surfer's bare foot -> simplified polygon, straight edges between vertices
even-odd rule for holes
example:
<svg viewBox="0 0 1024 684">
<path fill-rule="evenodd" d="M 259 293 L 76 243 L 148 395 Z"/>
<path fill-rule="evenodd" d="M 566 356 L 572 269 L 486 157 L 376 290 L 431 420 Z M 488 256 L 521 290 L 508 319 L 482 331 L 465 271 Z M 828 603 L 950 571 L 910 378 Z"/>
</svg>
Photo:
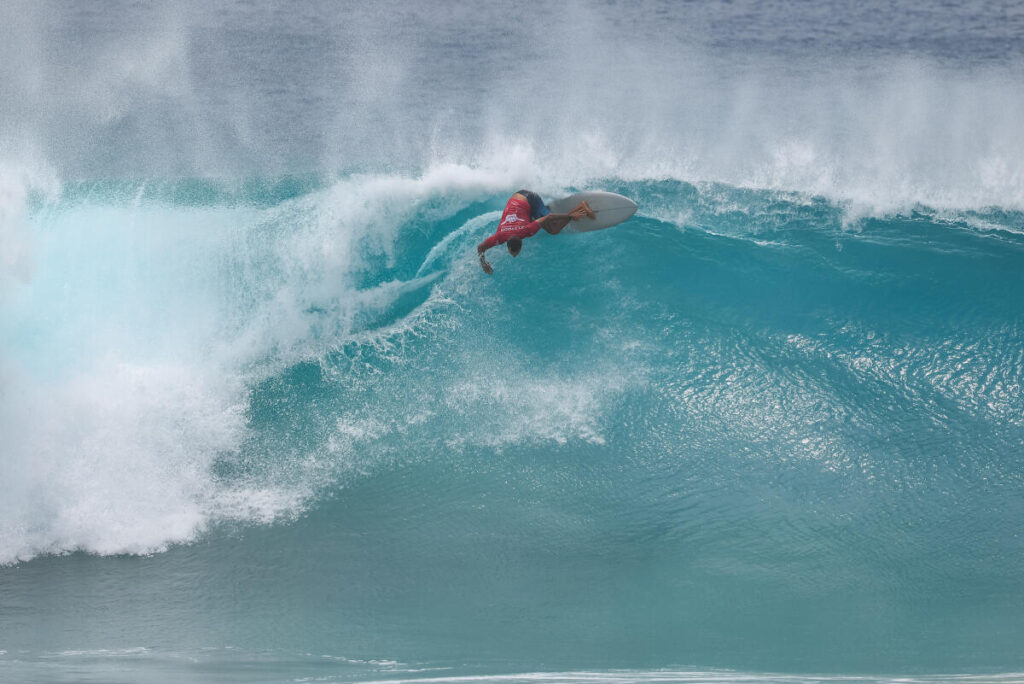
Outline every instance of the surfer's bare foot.
<svg viewBox="0 0 1024 684">
<path fill-rule="evenodd" d="M 579 220 L 585 217 L 596 218 L 596 215 L 585 202 L 582 201 L 568 213 L 572 220 Z"/>
</svg>

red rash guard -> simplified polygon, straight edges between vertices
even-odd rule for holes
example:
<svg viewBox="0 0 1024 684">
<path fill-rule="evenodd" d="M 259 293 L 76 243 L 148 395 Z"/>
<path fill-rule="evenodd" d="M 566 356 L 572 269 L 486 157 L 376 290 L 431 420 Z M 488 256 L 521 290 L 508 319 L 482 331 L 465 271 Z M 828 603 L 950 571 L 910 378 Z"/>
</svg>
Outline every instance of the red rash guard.
<svg viewBox="0 0 1024 684">
<path fill-rule="evenodd" d="M 542 226 L 536 221 L 530 221 L 530 214 L 531 210 L 529 202 L 520 196 L 514 195 L 507 203 L 496 233 L 485 240 L 483 244 L 484 248 L 488 249 L 499 244 L 503 244 L 512 238 L 527 238 L 536 234 Z"/>
</svg>

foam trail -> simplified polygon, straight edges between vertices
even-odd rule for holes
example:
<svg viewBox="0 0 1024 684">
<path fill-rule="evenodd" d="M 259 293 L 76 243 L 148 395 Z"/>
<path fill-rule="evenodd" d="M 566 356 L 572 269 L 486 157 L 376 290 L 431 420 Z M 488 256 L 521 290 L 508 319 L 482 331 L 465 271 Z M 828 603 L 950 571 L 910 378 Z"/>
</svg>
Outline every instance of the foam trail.
<svg viewBox="0 0 1024 684">
<path fill-rule="evenodd" d="M 448 253 L 453 246 L 466 235 L 477 235 L 484 231 L 486 226 L 495 222 L 500 216 L 500 212 L 490 212 L 466 222 L 461 228 L 448 234 L 432 248 L 415 274 L 419 277 L 426 268 Z"/>
</svg>

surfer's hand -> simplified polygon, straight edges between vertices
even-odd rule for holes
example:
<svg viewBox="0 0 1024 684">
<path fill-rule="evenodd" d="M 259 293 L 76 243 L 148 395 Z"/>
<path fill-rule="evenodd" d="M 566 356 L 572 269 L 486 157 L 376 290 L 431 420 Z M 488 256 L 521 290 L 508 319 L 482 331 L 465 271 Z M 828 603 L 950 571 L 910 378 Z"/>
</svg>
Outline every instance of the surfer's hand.
<svg viewBox="0 0 1024 684">
<path fill-rule="evenodd" d="M 485 273 L 489 275 L 493 275 L 493 268 L 486 259 L 483 253 L 480 253 L 479 256 L 481 266 Z"/>
</svg>

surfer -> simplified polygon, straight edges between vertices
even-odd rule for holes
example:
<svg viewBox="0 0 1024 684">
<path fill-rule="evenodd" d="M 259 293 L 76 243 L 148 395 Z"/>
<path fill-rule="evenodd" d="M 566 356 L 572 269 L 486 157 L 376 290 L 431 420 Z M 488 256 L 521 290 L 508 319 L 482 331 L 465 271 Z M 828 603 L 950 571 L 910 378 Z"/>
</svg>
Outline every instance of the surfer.
<svg viewBox="0 0 1024 684">
<path fill-rule="evenodd" d="M 559 233 L 571 220 L 578 220 L 584 217 L 594 218 L 596 215 L 585 202 L 581 202 L 567 214 L 552 214 L 537 194 L 527 190 L 520 190 L 508 200 L 495 234 L 489 237 L 479 244 L 477 248 L 481 266 L 487 274 L 493 274 L 493 269 L 485 257 L 485 251 L 499 244 L 506 244 L 510 254 L 515 257 L 520 253 L 523 239 L 533 236 L 542 228 L 552 235 Z"/>
</svg>

